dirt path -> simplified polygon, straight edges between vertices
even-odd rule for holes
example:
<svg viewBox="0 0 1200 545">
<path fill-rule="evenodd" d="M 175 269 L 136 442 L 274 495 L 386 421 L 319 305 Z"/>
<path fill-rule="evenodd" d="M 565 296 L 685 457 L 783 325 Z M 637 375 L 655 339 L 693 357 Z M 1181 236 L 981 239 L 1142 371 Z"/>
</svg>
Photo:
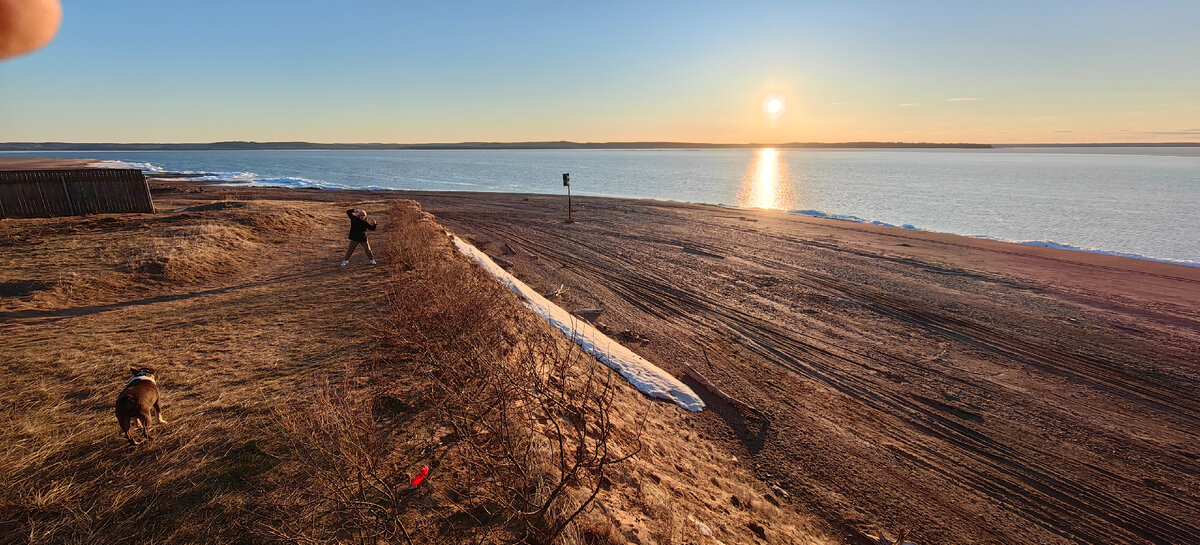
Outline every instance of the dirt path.
<svg viewBox="0 0 1200 545">
<path fill-rule="evenodd" d="M 1200 542 L 1200 479 L 1200 388 L 1200 269 L 788 215 L 687 205 L 602 199 L 576 199 L 576 226 L 559 223 L 566 212 L 560 199 L 536 196 L 427 193 L 413 196 L 445 226 L 471 237 L 494 256 L 508 243 L 516 275 L 543 292 L 565 285 L 562 303 L 568 309 L 604 307 L 600 320 L 611 330 L 649 337 L 649 345 L 631 344 L 637 351 L 680 376 L 682 361 L 698 367 L 719 385 L 769 414 L 772 424 L 764 427 L 721 408 L 704 413 L 705 430 L 747 457 L 762 481 L 779 484 L 847 534 L 855 527 L 912 528 L 921 543 L 1187 543 Z"/>
<path fill-rule="evenodd" d="M 262 246 L 245 267 L 193 286 L 156 285 L 107 295 L 99 302 L 70 303 L 46 308 L 6 300 L 0 318 L 1 398 L 7 400 L 0 416 L 6 422 L 0 471 L 5 483 L 0 518 L 6 532 L 15 528 L 38 541 L 87 541 L 131 535 L 158 541 L 247 541 L 252 521 L 244 517 L 260 498 L 257 491 L 276 462 L 272 455 L 277 410 L 288 403 L 303 403 L 318 382 L 367 361 L 373 352 L 368 331 L 383 301 L 384 270 L 368 266 L 360 251 L 348 268 L 337 267 L 345 238 L 345 204 L 298 202 L 284 204 L 314 216 L 311 227 Z M 59 271 L 65 251 L 102 253 L 92 235 L 140 236 L 146 224 L 119 216 L 128 226 L 89 232 L 85 218 L 9 222 L 5 229 L 37 234 L 38 226 L 67 224 L 83 226 L 71 232 L 9 237 L 14 243 L 3 249 L 32 275 L 40 271 Z M 127 448 L 112 414 L 112 404 L 133 365 L 158 368 L 167 424 L 156 428 L 157 441 Z M 206 211 L 175 219 L 185 227 L 219 212 Z M 157 198 L 160 209 L 197 203 L 185 200 Z M 387 210 L 382 202 L 365 206 L 373 213 Z M 172 220 L 170 213 L 147 218 Z"/>
</svg>

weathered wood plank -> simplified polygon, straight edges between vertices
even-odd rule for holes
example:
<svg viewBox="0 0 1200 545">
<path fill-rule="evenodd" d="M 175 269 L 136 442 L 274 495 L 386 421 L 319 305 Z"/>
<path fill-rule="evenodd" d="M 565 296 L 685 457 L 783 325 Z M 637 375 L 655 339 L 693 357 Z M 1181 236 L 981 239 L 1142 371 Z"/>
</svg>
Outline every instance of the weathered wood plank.
<svg viewBox="0 0 1200 545">
<path fill-rule="evenodd" d="M 0 218 L 41 217 L 103 213 L 154 212 L 154 207 L 149 188 L 142 171 L 135 169 L 79 169 L 75 170 L 50 170 L 0 171 Z"/>
</svg>

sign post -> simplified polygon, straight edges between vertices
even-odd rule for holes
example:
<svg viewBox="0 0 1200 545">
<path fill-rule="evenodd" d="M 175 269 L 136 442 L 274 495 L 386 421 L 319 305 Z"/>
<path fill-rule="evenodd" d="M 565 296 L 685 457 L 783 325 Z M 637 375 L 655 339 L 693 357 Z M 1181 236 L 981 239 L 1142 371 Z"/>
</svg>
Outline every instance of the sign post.
<svg viewBox="0 0 1200 545">
<path fill-rule="evenodd" d="M 568 216 L 567 223 L 573 223 L 572 214 L 570 183 L 569 173 L 565 173 L 562 175 L 563 181 L 563 185 L 567 187 L 568 193 Z"/>
</svg>

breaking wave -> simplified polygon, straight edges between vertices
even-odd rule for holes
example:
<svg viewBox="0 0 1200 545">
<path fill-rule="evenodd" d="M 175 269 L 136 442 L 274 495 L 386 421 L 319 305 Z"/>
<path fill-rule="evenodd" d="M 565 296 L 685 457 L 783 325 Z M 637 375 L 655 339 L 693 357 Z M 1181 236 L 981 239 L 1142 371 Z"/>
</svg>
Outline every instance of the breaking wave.
<svg viewBox="0 0 1200 545">
<path fill-rule="evenodd" d="M 145 172 L 164 173 L 167 171 L 160 167 L 147 162 L 131 162 L 115 160 L 99 160 L 88 164 L 89 167 L 100 168 L 123 169 L 138 169 Z"/>
<path fill-rule="evenodd" d="M 150 173 L 169 174 L 178 179 L 211 182 L 223 185 L 245 185 L 249 186 L 339 190 L 389 190 L 393 188 L 375 186 L 353 187 L 336 183 L 299 177 L 283 176 L 279 177 L 265 176 L 251 172 L 168 171 L 152 163 L 142 162 L 131 162 L 112 160 L 92 162 L 89 166 L 103 168 L 136 168 Z"/>
</svg>

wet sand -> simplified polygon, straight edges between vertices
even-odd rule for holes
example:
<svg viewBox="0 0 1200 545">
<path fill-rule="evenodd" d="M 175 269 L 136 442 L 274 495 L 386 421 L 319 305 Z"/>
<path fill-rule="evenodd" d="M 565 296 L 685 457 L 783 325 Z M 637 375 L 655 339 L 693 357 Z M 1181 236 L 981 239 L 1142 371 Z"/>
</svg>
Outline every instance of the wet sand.
<svg viewBox="0 0 1200 545">
<path fill-rule="evenodd" d="M 449 228 L 513 263 L 513 273 L 542 293 L 564 287 L 559 303 L 568 309 L 604 308 L 598 322 L 640 354 L 680 377 L 687 362 L 728 392 L 766 413 L 769 424 L 745 417 L 715 398 L 696 423 L 706 435 L 723 442 L 766 483 L 776 484 L 847 537 L 858 527 L 912 528 L 922 543 L 1200 543 L 1200 368 L 1200 268 L 762 211 L 634 200 L 575 198 L 575 224 L 566 224 L 563 198 L 531 195 L 407 192 Z"/>
<path fill-rule="evenodd" d="M 0 170 L 20 170 L 43 169 L 74 169 L 85 168 L 90 164 L 98 161 L 94 159 L 74 159 L 52 158 L 30 157 L 0 157 Z"/>
</svg>

